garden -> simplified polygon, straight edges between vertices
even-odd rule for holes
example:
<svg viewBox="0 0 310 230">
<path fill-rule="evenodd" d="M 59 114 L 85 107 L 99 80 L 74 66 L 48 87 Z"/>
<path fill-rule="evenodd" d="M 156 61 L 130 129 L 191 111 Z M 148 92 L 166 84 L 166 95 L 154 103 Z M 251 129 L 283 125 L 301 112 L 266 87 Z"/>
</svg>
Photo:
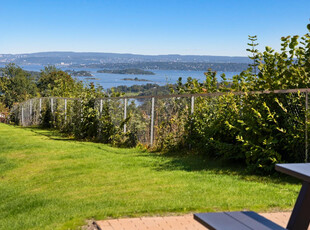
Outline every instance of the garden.
<svg viewBox="0 0 310 230">
<path fill-rule="evenodd" d="M 233 165 L 229 162 L 217 161 L 202 156 L 182 155 L 164 155 L 157 153 L 149 153 L 138 148 L 117 148 L 97 143 L 77 141 L 61 135 L 57 132 L 34 128 L 23 128 L 0 124 L 0 200 L 0 229 L 77 229 L 85 224 L 85 220 L 123 217 L 152 216 L 172 214 L 176 215 L 193 212 L 235 210 L 250 209 L 256 211 L 270 211 L 288 210 L 292 208 L 300 188 L 300 183 L 291 179 L 277 175 L 263 177 L 246 173 L 242 165 Z"/>
<path fill-rule="evenodd" d="M 68 74 L 49 65 L 36 77 L 13 64 L 9 64 L 1 71 L 0 84 L 0 108 L 9 112 L 9 124 L 0 123 L 0 229 L 76 229 L 85 224 L 85 220 L 198 212 L 243 210 L 266 211 L 290 210 L 295 202 L 300 186 L 299 182 L 276 173 L 274 167 L 276 163 L 309 162 L 308 148 L 309 124 L 308 96 L 310 85 L 310 36 L 308 32 L 303 36 L 281 37 L 281 51 L 277 52 L 267 46 L 263 52 L 257 51 L 257 36 L 249 36 L 250 57 L 253 61 L 249 68 L 228 80 L 224 74 L 219 79 L 216 72 L 210 69 L 205 74 L 205 82 L 190 78 L 183 84 L 181 78 L 175 85 L 170 87 L 171 94 L 164 96 L 130 97 L 112 90 L 108 95 L 99 87 L 92 84 L 86 85 L 74 79 Z"/>
</svg>

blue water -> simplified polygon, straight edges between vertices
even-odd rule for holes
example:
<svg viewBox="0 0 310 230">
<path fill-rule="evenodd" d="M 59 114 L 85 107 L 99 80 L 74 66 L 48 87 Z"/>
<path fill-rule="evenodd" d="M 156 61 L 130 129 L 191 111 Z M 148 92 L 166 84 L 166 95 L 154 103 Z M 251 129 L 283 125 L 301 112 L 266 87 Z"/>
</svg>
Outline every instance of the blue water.
<svg viewBox="0 0 310 230">
<path fill-rule="evenodd" d="M 89 80 L 85 79 L 87 77 L 77 77 L 77 79 L 82 80 L 86 82 L 93 82 L 96 84 L 100 85 L 105 89 L 106 89 L 122 85 L 130 86 L 135 85 L 141 85 L 149 83 L 154 83 L 159 85 L 172 84 L 176 83 L 179 77 L 183 77 L 182 78 L 183 83 L 185 83 L 187 78 L 190 77 L 198 79 L 201 82 L 205 80 L 204 71 L 195 71 L 173 70 L 149 70 L 155 73 L 155 75 L 139 75 L 119 74 L 97 73 L 98 69 L 88 68 L 74 68 L 74 69 L 66 67 L 56 67 L 66 71 L 68 69 L 78 71 L 83 70 L 90 71 L 95 79 L 99 80 L 92 80 L 94 79 Z M 21 65 L 22 68 L 29 71 L 39 71 L 45 67 L 38 65 Z M 142 81 L 144 82 L 136 81 L 125 81 L 121 79 L 126 78 L 137 78 L 141 79 L 145 79 L 150 81 Z M 231 79 L 233 75 L 240 74 L 237 72 L 225 72 L 227 79 Z M 218 72 L 217 76 L 220 81 L 220 75 L 224 72 Z"/>
</svg>

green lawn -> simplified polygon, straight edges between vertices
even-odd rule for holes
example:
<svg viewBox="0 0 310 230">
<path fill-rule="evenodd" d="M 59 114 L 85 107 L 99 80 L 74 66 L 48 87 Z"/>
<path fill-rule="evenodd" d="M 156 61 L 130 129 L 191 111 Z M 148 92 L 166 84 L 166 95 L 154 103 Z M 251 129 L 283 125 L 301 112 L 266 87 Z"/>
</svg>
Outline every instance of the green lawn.
<svg viewBox="0 0 310 230">
<path fill-rule="evenodd" d="M 171 213 L 186 213 L 193 212 L 250 209 L 256 211 L 270 211 L 291 209 L 300 188 L 300 183 L 277 177 L 268 178 L 246 175 L 239 167 L 229 167 L 225 164 L 197 157 L 181 157 L 165 156 L 158 154 L 151 154 L 138 149 L 120 149 L 97 143 L 81 142 L 71 140 L 57 136 L 50 131 L 16 127 L 0 124 L 0 229 L 76 229 L 83 224 L 86 219 L 101 219 L 127 216 L 160 215 Z"/>
</svg>

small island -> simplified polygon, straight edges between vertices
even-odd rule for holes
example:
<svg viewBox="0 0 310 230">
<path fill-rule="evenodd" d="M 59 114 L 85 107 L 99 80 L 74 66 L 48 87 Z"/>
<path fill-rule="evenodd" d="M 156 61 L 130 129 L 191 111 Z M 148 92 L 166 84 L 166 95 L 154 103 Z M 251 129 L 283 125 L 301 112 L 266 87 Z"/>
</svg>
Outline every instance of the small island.
<svg viewBox="0 0 310 230">
<path fill-rule="evenodd" d="M 93 77 L 93 75 L 88 71 L 83 71 L 85 70 L 79 71 L 70 70 L 66 70 L 64 71 L 73 76 L 84 77 Z"/>
<path fill-rule="evenodd" d="M 99 78 L 91 77 L 87 77 L 84 79 L 89 80 L 101 80 Z"/>
<path fill-rule="evenodd" d="M 150 80 L 144 79 L 140 79 L 136 77 L 137 78 L 124 78 L 120 80 L 129 81 L 138 81 L 149 82 L 153 82 Z"/>
<path fill-rule="evenodd" d="M 155 75 L 155 73 L 153 73 L 153 72 L 140 69 L 117 69 L 113 70 L 109 69 L 104 69 L 102 70 L 98 70 L 97 73 L 104 73 L 119 74 L 123 74 L 140 75 Z"/>
</svg>

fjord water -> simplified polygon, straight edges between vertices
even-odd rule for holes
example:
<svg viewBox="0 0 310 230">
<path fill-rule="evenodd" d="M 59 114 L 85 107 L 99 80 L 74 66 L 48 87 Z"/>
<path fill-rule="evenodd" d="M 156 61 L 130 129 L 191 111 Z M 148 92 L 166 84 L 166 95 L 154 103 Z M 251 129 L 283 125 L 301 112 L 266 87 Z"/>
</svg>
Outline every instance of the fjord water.
<svg viewBox="0 0 310 230">
<path fill-rule="evenodd" d="M 179 77 L 182 77 L 182 82 L 185 83 L 188 77 L 199 79 L 202 83 L 205 79 L 204 71 L 197 71 L 175 70 L 149 70 L 155 73 L 155 75 L 144 75 L 122 74 L 96 73 L 100 69 L 88 68 L 75 68 L 73 69 L 69 67 L 60 67 L 56 67 L 64 70 L 68 70 L 83 71 L 81 70 L 89 71 L 94 77 L 75 77 L 78 79 L 87 82 L 93 82 L 100 85 L 105 89 L 116 87 L 122 85 L 128 86 L 137 85 L 141 85 L 149 83 L 153 83 L 159 85 L 172 84 L 176 83 Z M 21 65 L 20 67 L 25 70 L 32 71 L 39 71 L 45 68 L 44 66 L 38 65 Z M 231 79 L 235 75 L 239 74 L 239 72 L 225 72 L 226 78 Z M 135 78 L 149 80 L 147 81 L 135 81 L 121 80 L 125 78 Z M 218 72 L 217 76 L 220 81 L 220 75 L 224 72 Z"/>
</svg>

